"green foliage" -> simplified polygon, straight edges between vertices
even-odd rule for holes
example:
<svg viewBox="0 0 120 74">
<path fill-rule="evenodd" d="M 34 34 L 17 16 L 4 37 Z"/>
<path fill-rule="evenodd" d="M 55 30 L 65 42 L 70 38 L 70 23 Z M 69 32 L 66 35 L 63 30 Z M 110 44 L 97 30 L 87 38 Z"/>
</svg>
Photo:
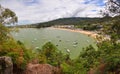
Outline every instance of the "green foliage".
<svg viewBox="0 0 120 74">
<path fill-rule="evenodd" d="M 120 19 L 119 21 L 120 16 L 115 16 L 117 17 L 112 17 L 114 18 L 110 19 L 110 22 L 104 23 L 103 22 L 104 26 L 103 33 L 109 35 L 110 35 L 112 40 L 115 41 L 119 39 L 120 39 L 120 22 L 119 24 Z"/>
<path fill-rule="evenodd" d="M 101 46 L 100 51 L 102 54 L 101 53 L 101 57 L 104 61 L 104 62 L 108 64 L 107 66 L 107 70 L 110 71 L 115 71 L 120 68 L 119 63 L 120 65 L 119 61 L 120 63 L 120 58 L 119 60 L 120 56 L 119 53 L 120 55 L 120 46 L 119 42 L 118 44 L 110 42 L 109 41 L 106 46 L 106 43 L 107 42 L 102 43 L 104 44 L 104 48 L 103 45 Z"/>
<path fill-rule="evenodd" d="M 80 63 L 74 62 L 74 64 L 75 65 L 71 66 L 71 72 L 72 70 L 71 74 L 87 74 L 87 69 L 82 65 L 84 64 Z"/>
<path fill-rule="evenodd" d="M 57 49 L 51 42 L 46 43 L 43 47 L 42 46 L 43 51 L 47 58 L 54 56 L 55 56 L 54 52 L 55 54 L 57 52 L 56 48 Z"/>
<path fill-rule="evenodd" d="M 112 15 L 117 16 L 115 15 L 120 15 L 120 1 L 118 0 L 108 0 L 106 4 L 105 10 L 103 11 L 104 13 L 104 15 Z"/>
<path fill-rule="evenodd" d="M 34 57 L 32 52 L 31 51 L 26 49 L 23 44 L 19 41 L 17 43 L 12 37 L 6 36 L 10 33 L 6 31 L 8 31 L 8 27 L 7 29 L 6 27 L 2 25 L 2 27 L 0 27 L 2 30 L 0 30 L 1 33 L 0 38 L 1 38 L 0 43 L 0 56 L 10 56 L 12 58 L 13 62 L 13 64 L 15 64 L 20 68 L 24 69 L 27 63 L 28 62 Z"/>
<path fill-rule="evenodd" d="M 66 74 L 73 74 L 73 72 L 70 65 L 64 62 L 61 64 L 61 65 L 63 73 Z"/>
<path fill-rule="evenodd" d="M 19 56 L 19 53 L 15 52 L 10 52 L 6 55 L 11 57 L 14 64 L 16 64 L 18 62 L 16 61 Z"/>
<path fill-rule="evenodd" d="M 36 54 L 37 53 L 35 53 L 30 49 L 24 49 L 23 52 L 24 52 L 23 56 L 26 61 L 28 61 L 28 62 L 37 57 Z"/>
<path fill-rule="evenodd" d="M 100 55 L 98 51 L 96 51 L 91 45 L 85 49 L 81 52 L 79 56 L 75 61 L 74 63 L 75 63 L 73 68 L 74 72 L 74 73 L 78 74 L 81 73 L 86 74 L 90 69 L 90 68 L 94 67 L 98 64 L 97 61 L 97 60 L 99 56 Z M 91 61 L 91 59 L 92 59 L 92 60 Z"/>
<path fill-rule="evenodd" d="M 9 37 L 8 35 L 9 31 L 7 28 L 0 23 L 0 44 L 2 44 L 2 42 L 7 40 Z"/>
<path fill-rule="evenodd" d="M 17 22 L 17 18 L 15 13 L 9 9 L 5 8 L 1 6 L 0 7 L 0 12 L 1 10 L 0 15 L 0 56 L 10 56 L 12 58 L 14 66 L 15 65 L 17 65 L 18 68 L 24 69 L 27 63 L 28 62 L 34 57 L 34 53 L 33 55 L 32 51 L 26 49 L 24 45 L 24 44 L 19 41 L 18 42 L 14 40 L 11 36 L 9 32 L 11 31 L 6 27 L 5 26 L 4 24 L 10 24 L 14 23 L 13 24 Z M 6 19 L 10 18 L 9 19 L 9 20 Z"/>
<path fill-rule="evenodd" d="M 97 51 L 92 47 L 90 46 L 86 48 L 87 49 L 82 51 L 84 52 L 81 52 L 79 57 L 80 58 L 76 59 L 75 64 L 74 66 L 77 68 L 73 69 L 76 71 L 74 72 L 79 72 L 79 71 L 80 67 L 81 69 L 82 70 L 83 68 L 83 71 L 81 71 L 80 72 L 86 72 L 86 73 L 91 69 L 89 68 L 93 68 L 96 72 L 97 71 L 101 70 L 100 67 L 101 64 L 105 64 L 106 65 L 102 68 L 106 71 L 104 72 L 115 72 L 120 68 L 119 63 L 120 65 L 120 54 L 119 56 L 120 52 L 120 43 L 113 43 L 110 41 L 105 42 L 107 41 L 104 42 L 100 44 L 99 44 L 98 48 L 99 47 Z M 76 69 L 79 68 L 78 70 Z"/>
<path fill-rule="evenodd" d="M 89 72 L 91 68 L 95 71 L 93 72 L 97 72 L 102 70 L 104 73 L 108 73 L 110 72 L 114 73 L 115 72 L 120 68 L 119 63 L 120 65 L 120 43 L 114 43 L 111 41 L 103 41 L 103 42 L 98 44 L 98 49 L 96 50 L 91 46 L 88 47 L 84 49 L 83 50 L 80 54 L 78 58 L 73 61 L 74 62 L 71 62 L 75 64 L 71 65 L 70 66 L 68 69 L 70 68 L 72 71 L 71 73 L 78 74 L 82 74 L 80 73 L 84 74 L 87 74 L 88 72 L 88 70 Z M 103 66 L 101 68 L 101 65 L 105 65 Z"/>
<path fill-rule="evenodd" d="M 21 68 L 24 69 L 27 63 L 28 62 L 34 58 L 35 57 L 34 53 L 30 50 L 26 49 L 23 45 L 18 43 L 14 40 L 12 39 L 7 40 L 9 41 L 2 42 L 4 43 L 0 45 L 0 56 L 9 56 L 12 58 L 13 64 L 15 64 L 19 67 L 17 68 Z"/>
<path fill-rule="evenodd" d="M 5 8 L 0 5 L 0 44 L 4 42 L 3 41 L 7 40 L 5 41 L 7 41 L 10 36 L 9 31 L 9 29 L 8 29 L 3 25 L 8 24 L 13 24 L 17 22 L 17 17 L 15 13 L 9 9 Z"/>
<path fill-rule="evenodd" d="M 58 50 L 55 45 L 54 46 L 51 42 L 47 42 L 44 46 L 43 44 L 42 50 L 39 51 L 39 62 L 42 63 L 47 63 L 57 67 L 61 68 L 63 73 L 68 74 L 72 74 L 71 71 L 72 73 L 71 67 L 72 69 L 71 64 L 72 66 L 72 61 L 69 56 L 69 54 L 65 55 L 62 53 L 60 53 L 62 52 Z"/>
<path fill-rule="evenodd" d="M 0 15 L 0 23 L 3 24 L 12 24 L 13 22 L 13 24 L 17 22 L 18 19 L 17 18 L 16 14 L 14 12 L 7 8 L 5 8 L 0 5 L 0 12 L 1 10 Z"/>
<path fill-rule="evenodd" d="M 52 42 L 47 42 L 42 48 L 42 50 L 40 52 L 39 56 L 40 62 L 44 63 L 48 63 L 55 66 L 60 65 L 60 64 L 64 58 L 63 59 L 63 54 L 55 47 L 56 46 L 51 43 Z"/>
</svg>

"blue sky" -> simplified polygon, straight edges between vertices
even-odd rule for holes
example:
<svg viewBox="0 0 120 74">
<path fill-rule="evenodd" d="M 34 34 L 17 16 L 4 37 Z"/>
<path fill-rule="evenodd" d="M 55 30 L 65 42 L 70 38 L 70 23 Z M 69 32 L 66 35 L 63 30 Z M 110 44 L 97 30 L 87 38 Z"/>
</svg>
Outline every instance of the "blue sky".
<svg viewBox="0 0 120 74">
<path fill-rule="evenodd" d="M 99 11 L 103 9 L 106 1 L 108 0 L 0 0 L 0 4 L 5 7 L 10 9 L 14 11 L 18 17 L 19 18 L 18 21 L 19 24 L 24 24 L 35 23 L 48 21 L 60 18 L 71 17 L 101 17 L 101 14 L 100 16 Z"/>
</svg>

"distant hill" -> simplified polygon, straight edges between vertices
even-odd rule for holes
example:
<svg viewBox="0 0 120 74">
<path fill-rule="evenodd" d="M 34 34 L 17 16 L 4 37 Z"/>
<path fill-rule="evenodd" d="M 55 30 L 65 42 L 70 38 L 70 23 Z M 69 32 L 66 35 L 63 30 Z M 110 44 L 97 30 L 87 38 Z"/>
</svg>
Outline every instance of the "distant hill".
<svg viewBox="0 0 120 74">
<path fill-rule="evenodd" d="M 17 25 L 17 27 L 30 27 L 39 28 L 44 27 L 48 27 L 56 25 L 70 25 L 81 26 L 94 24 L 104 22 L 109 20 L 107 19 L 99 18 L 95 18 L 81 17 L 72 17 L 70 18 L 61 18 L 54 20 L 46 22 L 41 23 L 37 23 L 28 25 Z"/>
<path fill-rule="evenodd" d="M 32 25 L 36 25 L 38 27 L 47 27 L 55 25 L 82 25 L 90 23 L 94 23 L 100 19 L 101 18 L 85 18 L 77 17 L 73 17 L 71 18 L 62 18 L 50 21 L 42 23 L 30 24 Z"/>
<path fill-rule="evenodd" d="M 98 30 L 102 29 L 102 28 L 104 25 L 105 24 L 112 22 L 111 20 L 114 19 L 119 19 L 119 17 L 113 17 L 115 18 L 110 17 L 98 18 L 92 18 L 78 17 L 72 17 L 70 18 L 61 18 L 54 20 L 46 22 L 40 23 L 31 24 L 27 25 L 18 25 L 15 27 L 24 28 L 37 28 L 50 27 L 56 25 L 74 25 L 75 28 L 80 28 L 84 30 Z"/>
</svg>

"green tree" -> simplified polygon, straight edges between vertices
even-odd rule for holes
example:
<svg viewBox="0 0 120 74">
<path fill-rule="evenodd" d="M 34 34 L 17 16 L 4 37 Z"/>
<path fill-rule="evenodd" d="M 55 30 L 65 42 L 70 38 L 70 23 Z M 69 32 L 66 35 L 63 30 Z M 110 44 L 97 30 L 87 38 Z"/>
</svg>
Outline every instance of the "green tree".
<svg viewBox="0 0 120 74">
<path fill-rule="evenodd" d="M 69 55 L 65 55 L 60 51 L 57 49 L 55 45 L 50 42 L 47 42 L 44 46 L 43 44 L 42 50 L 38 51 L 40 52 L 39 55 L 39 59 L 40 63 L 47 63 L 60 68 L 62 70 L 63 74 L 65 73 L 66 74 L 73 74 L 71 73 L 72 71 L 71 65 L 72 61 L 69 57 Z"/>
<path fill-rule="evenodd" d="M 114 16 L 115 17 L 109 20 L 111 21 L 106 23 L 109 25 L 105 26 L 104 30 L 105 28 L 105 31 L 104 32 L 110 35 L 112 40 L 114 41 L 112 42 L 115 42 L 120 39 L 120 22 L 119 24 L 120 18 L 120 0 L 107 0 L 106 6 L 104 11 L 103 12 L 104 16 Z M 110 18 L 111 17 L 109 17 L 109 18 Z"/>
<path fill-rule="evenodd" d="M 17 68 L 22 69 L 24 69 L 28 61 L 29 61 L 33 58 L 34 54 L 33 55 L 32 51 L 26 49 L 24 45 L 25 44 L 22 44 L 19 40 L 18 42 L 14 40 L 10 34 L 10 32 L 9 28 L 6 27 L 6 24 L 13 24 L 17 23 L 17 17 L 15 13 L 9 9 L 7 8 L 3 8 L 5 7 L 0 6 L 0 56 L 10 56 L 12 58 L 13 64 L 17 66 Z"/>
<path fill-rule="evenodd" d="M 114 16 L 119 15 L 120 15 L 120 0 L 107 0 L 106 7 L 105 6 L 105 11 L 103 11 L 105 16 L 110 15 L 116 15 Z"/>
<path fill-rule="evenodd" d="M 5 27 L 5 24 L 15 24 L 17 21 L 17 17 L 15 13 L 9 9 L 7 8 L 5 8 L 0 5 L 0 43 L 1 43 L 5 40 L 6 40 L 10 37 L 8 28 Z"/>
<path fill-rule="evenodd" d="M 16 15 L 14 12 L 7 8 L 5 8 L 0 5 L 0 23 L 3 24 L 13 24 L 11 23 L 15 24 L 18 20 L 18 19 Z"/>
<path fill-rule="evenodd" d="M 8 34 L 9 32 L 9 31 L 5 26 L 0 23 L 0 44 L 1 44 L 9 38 Z"/>
<path fill-rule="evenodd" d="M 44 46 L 43 44 L 42 50 L 40 51 L 40 55 L 44 62 L 46 61 L 46 63 L 48 63 L 55 66 L 61 65 L 60 64 L 63 60 L 63 54 L 57 49 L 55 45 L 54 46 L 51 42 L 47 42 Z M 45 59 L 46 59 L 46 60 L 45 61 Z"/>
</svg>

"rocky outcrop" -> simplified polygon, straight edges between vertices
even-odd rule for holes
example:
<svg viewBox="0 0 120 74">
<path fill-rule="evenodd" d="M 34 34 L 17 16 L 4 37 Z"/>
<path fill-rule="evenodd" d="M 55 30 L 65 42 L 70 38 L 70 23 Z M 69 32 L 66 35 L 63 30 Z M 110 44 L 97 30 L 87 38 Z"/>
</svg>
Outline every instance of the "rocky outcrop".
<svg viewBox="0 0 120 74">
<path fill-rule="evenodd" d="M 59 72 L 61 72 L 59 68 L 52 66 L 48 64 L 33 64 L 29 63 L 27 66 L 25 73 L 26 74 L 62 74 Z"/>
<path fill-rule="evenodd" d="M 6 56 L 2 56 L 1 58 L 0 56 L 0 74 L 13 74 L 13 64 L 11 58 Z"/>
<path fill-rule="evenodd" d="M 90 68 L 90 72 L 89 70 L 88 74 L 105 74 L 105 72 L 106 64 L 102 63 L 99 65 L 97 66 L 99 67 L 94 68 Z M 108 72 L 108 74 L 109 74 L 109 73 Z"/>
<path fill-rule="evenodd" d="M 2 56 L 1 58 L 0 56 L 0 74 L 61 74 L 61 71 L 59 67 L 55 67 L 51 65 L 47 64 L 38 64 L 38 62 L 34 61 L 36 63 L 29 63 L 24 71 L 23 71 L 19 69 L 17 69 L 17 66 L 16 68 L 14 64 L 14 70 L 13 68 L 13 64 L 11 58 L 6 56 Z"/>
</svg>

